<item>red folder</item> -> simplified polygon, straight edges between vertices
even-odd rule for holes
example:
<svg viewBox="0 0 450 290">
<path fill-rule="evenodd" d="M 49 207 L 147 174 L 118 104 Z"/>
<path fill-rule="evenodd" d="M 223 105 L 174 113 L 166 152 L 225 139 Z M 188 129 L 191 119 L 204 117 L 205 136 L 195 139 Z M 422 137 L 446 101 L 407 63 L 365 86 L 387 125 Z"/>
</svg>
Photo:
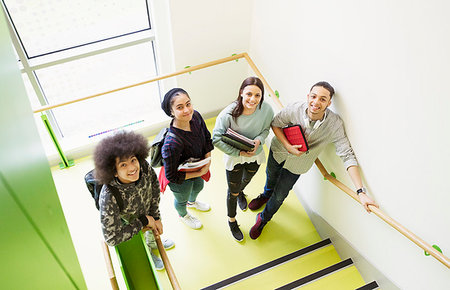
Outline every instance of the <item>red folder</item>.
<svg viewBox="0 0 450 290">
<path fill-rule="evenodd" d="M 302 146 L 299 150 L 303 152 L 309 151 L 309 147 L 306 138 L 302 129 L 300 125 L 293 125 L 291 126 L 285 127 L 284 126 L 283 131 L 287 139 L 291 145 L 302 145 Z"/>
</svg>

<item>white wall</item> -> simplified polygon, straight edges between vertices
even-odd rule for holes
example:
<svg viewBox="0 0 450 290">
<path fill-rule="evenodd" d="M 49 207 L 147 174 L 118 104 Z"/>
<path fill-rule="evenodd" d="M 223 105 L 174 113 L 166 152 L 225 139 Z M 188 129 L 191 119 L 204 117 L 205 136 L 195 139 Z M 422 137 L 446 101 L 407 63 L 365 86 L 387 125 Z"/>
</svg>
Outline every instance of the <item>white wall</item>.
<svg viewBox="0 0 450 290">
<path fill-rule="evenodd" d="M 444 0 L 418 1 L 360 0 L 326 1 L 277 1 L 261 0 L 255 2 L 251 35 L 250 54 L 272 87 L 279 90 L 283 104 L 305 98 L 311 85 L 320 80 L 327 80 L 337 89 L 333 109 L 341 115 L 346 125 L 347 133 L 359 160 L 366 185 L 383 210 L 427 242 L 439 245 L 446 255 L 450 256 L 450 195 L 447 177 L 450 164 L 450 131 L 447 127 L 450 122 L 450 92 L 448 88 L 450 64 L 450 24 L 448 20 L 449 2 Z M 366 214 L 359 205 L 320 177 L 317 168 L 301 177 L 295 189 L 311 209 L 321 216 L 374 265 L 402 289 L 446 289 L 450 283 L 449 269 L 433 258 L 424 256 L 423 251 L 373 215 Z M 320 158 L 327 169 L 336 173 L 339 180 L 354 188 L 331 144 Z"/>
<path fill-rule="evenodd" d="M 235 53 L 239 53 L 248 51 L 250 40 L 251 18 L 251 9 L 253 0 L 234 0 L 230 1 L 210 0 L 196 0 L 192 1 L 176 0 L 169 0 L 171 30 L 173 43 L 174 61 L 175 70 L 179 70 L 187 66 L 192 66 L 230 56 Z M 245 59 L 240 61 L 227 63 L 216 67 L 194 72 L 177 78 L 177 85 L 186 89 L 192 98 L 195 109 L 208 116 L 222 109 L 237 97 L 239 86 L 248 73 Z"/>
</svg>

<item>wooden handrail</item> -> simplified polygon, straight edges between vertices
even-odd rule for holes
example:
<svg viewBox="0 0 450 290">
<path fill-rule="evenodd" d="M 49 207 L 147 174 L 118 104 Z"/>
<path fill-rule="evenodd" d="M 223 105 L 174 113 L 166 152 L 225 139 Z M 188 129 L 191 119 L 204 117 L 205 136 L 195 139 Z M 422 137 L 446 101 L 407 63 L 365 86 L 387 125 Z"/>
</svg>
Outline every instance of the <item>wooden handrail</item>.
<svg viewBox="0 0 450 290">
<path fill-rule="evenodd" d="M 449 258 L 444 255 L 410 231 L 381 210 L 375 206 L 369 205 L 370 212 L 371 211 L 381 219 L 394 228 L 418 246 L 423 249 L 450 269 L 450 262 Z M 355 200 L 359 203 L 361 203 L 356 193 L 349 188 L 345 185 L 329 174 L 319 159 L 316 159 L 315 162 L 316 165 L 324 177 L 329 181 L 346 193 Z"/>
<path fill-rule="evenodd" d="M 255 73 L 261 80 L 263 82 L 264 86 L 269 92 L 269 93 L 272 97 L 273 100 L 280 110 L 281 109 L 284 107 L 280 101 L 273 90 L 265 79 L 262 74 L 256 66 L 252 59 L 250 57 L 247 53 L 244 53 L 244 56 L 250 66 Z"/>
<path fill-rule="evenodd" d="M 180 290 L 181 288 L 175 274 L 163 245 L 160 237 L 153 229 L 153 234 L 155 238 L 156 243 L 164 265 L 171 284 L 173 289 L 176 290 Z"/>
<path fill-rule="evenodd" d="M 117 281 L 112 263 L 112 262 L 108 246 L 106 243 L 107 242 L 102 241 L 101 244 L 102 244 L 103 252 L 106 264 L 108 275 L 110 280 L 111 286 L 113 290 L 119 290 L 119 287 Z"/>
<path fill-rule="evenodd" d="M 44 111 L 93 98 L 104 95 L 149 83 L 198 70 L 242 58 L 245 58 L 248 63 L 255 73 L 261 80 L 271 96 L 276 105 L 281 109 L 284 107 L 276 96 L 276 94 L 265 79 L 248 54 L 245 52 L 239 54 L 198 65 L 183 69 L 173 73 L 157 77 L 146 81 L 97 94 L 53 105 L 44 106 L 32 112 L 36 113 Z M 450 269 L 450 259 L 425 242 L 379 209 L 373 206 L 369 205 L 369 209 L 376 215 L 402 234 L 442 263 Z M 324 177 L 346 193 L 358 202 L 360 202 L 355 192 L 350 189 L 329 174 L 323 166 L 319 159 L 316 159 L 315 163 Z M 168 263 L 169 267 L 166 266 L 167 269 L 172 269 L 165 252 L 164 248 L 160 251 L 164 264 Z M 177 285 L 178 283 L 174 274 L 173 273 Z M 158 243 L 158 249 L 161 247 Z M 170 278 L 169 272 L 168 270 L 169 280 Z"/>
<path fill-rule="evenodd" d="M 33 113 L 37 113 L 64 106 L 70 104 L 86 100 L 108 94 L 138 86 L 161 80 L 183 74 L 202 69 L 220 64 L 239 59 L 245 57 L 246 53 L 241 53 L 228 57 L 205 63 L 199 65 L 193 66 L 180 70 L 176 72 L 156 77 L 149 80 L 119 88 L 104 92 L 64 102 L 58 104 L 43 106 L 33 111 Z"/>
</svg>

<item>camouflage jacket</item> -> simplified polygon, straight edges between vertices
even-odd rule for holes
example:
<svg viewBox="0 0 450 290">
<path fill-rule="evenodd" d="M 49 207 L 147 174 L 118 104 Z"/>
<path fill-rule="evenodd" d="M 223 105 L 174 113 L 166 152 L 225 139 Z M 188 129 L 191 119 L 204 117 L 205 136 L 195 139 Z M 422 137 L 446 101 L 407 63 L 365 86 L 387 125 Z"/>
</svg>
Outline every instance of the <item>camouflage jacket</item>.
<svg viewBox="0 0 450 290">
<path fill-rule="evenodd" d="M 145 164 L 141 164 L 140 177 L 138 181 L 128 184 L 122 184 L 115 179 L 108 185 L 118 189 L 123 201 L 123 208 L 120 209 L 117 202 L 106 186 L 102 188 L 99 201 L 101 223 L 104 238 L 108 245 L 115 246 L 130 239 L 142 229 L 147 223 L 146 214 L 156 219 L 160 219 L 159 203 L 160 197 L 159 183 L 155 172 L 145 160 Z"/>
</svg>

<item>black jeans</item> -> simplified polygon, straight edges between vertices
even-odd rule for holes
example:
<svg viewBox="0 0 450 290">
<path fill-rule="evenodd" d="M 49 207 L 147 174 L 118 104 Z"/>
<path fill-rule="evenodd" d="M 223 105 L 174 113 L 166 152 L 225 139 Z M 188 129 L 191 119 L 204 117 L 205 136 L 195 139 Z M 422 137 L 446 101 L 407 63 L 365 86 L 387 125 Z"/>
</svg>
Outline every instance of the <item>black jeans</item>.
<svg viewBox="0 0 450 290">
<path fill-rule="evenodd" d="M 247 185 L 251 180 L 258 170 L 260 165 L 256 161 L 251 163 L 237 164 L 234 167 L 232 171 L 226 170 L 226 175 L 228 184 L 227 203 L 227 212 L 229 217 L 233 218 L 236 216 L 237 200 L 237 196 L 232 195 L 231 193 L 238 193 L 242 192 Z"/>
</svg>

